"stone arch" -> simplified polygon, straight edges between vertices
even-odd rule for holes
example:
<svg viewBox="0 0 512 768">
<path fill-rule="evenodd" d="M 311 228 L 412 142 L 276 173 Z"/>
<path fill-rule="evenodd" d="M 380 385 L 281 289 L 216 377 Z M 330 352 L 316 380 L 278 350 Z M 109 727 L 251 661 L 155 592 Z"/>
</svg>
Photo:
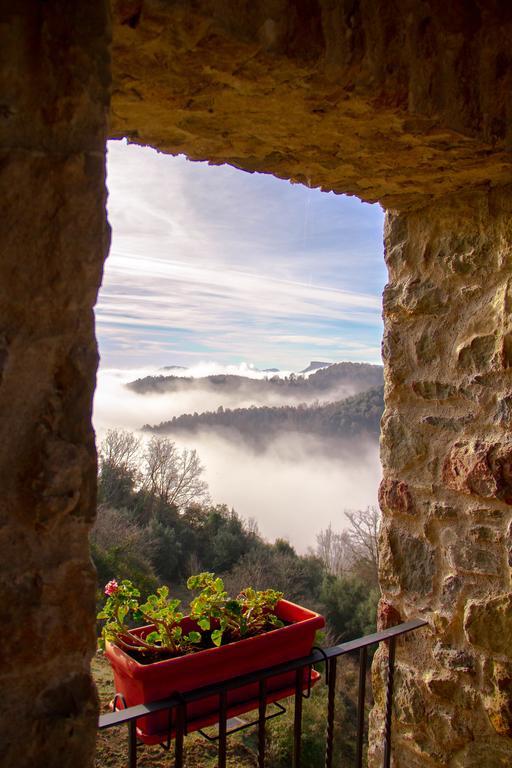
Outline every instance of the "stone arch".
<svg viewBox="0 0 512 768">
<path fill-rule="evenodd" d="M 5 765 L 89 765 L 94 737 L 95 702 L 87 667 L 94 643 L 94 579 L 87 552 L 87 533 L 95 507 L 95 450 L 90 418 L 97 358 L 92 314 L 109 240 L 104 205 L 104 146 L 106 137 L 125 136 L 165 151 L 262 172 L 383 203 L 387 210 L 385 245 L 390 279 L 384 295 L 386 396 L 382 441 L 384 476 L 380 497 L 385 520 L 381 544 L 382 617 L 425 615 L 431 630 L 401 645 L 397 693 L 396 765 L 468 767 L 506 764 L 512 753 L 511 660 L 505 640 L 512 632 L 509 550 L 511 537 L 510 348 L 511 223 L 510 120 L 512 10 L 502 2 L 381 1 L 271 0 L 235 4 L 216 0 L 114 0 L 110 19 L 106 2 L 77 1 L 64 15 L 58 3 L 35 3 L 5 11 L 2 43 L 11 63 L 5 70 L 0 129 L 4 218 L 9 225 L 0 272 L 0 480 L 0 538 L 4 608 L 11 629 L 6 640 L 0 749 Z M 382 693 L 378 660 L 374 668 L 376 728 L 381 714 Z"/>
</svg>

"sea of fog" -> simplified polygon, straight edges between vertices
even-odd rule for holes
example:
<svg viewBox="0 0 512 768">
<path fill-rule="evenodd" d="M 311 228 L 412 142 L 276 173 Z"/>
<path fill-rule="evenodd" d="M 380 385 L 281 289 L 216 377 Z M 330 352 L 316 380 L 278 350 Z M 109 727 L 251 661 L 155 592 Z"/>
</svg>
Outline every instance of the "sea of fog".
<svg viewBox="0 0 512 768">
<path fill-rule="evenodd" d="M 316 534 L 331 523 L 335 529 L 341 530 L 345 525 L 344 510 L 357 509 L 376 504 L 380 472 L 378 444 L 359 442 L 351 453 L 337 454 L 318 437 L 299 435 L 285 435 L 273 441 L 264 452 L 255 452 L 243 442 L 230 440 L 208 433 L 199 433 L 175 441 L 184 447 L 196 449 L 205 468 L 205 475 L 213 503 L 225 503 L 247 519 L 252 518 L 257 522 L 261 535 L 270 540 L 280 537 L 287 538 L 300 552 L 315 544 Z M 155 424 L 181 414 L 215 410 L 221 405 L 225 408 L 255 405 L 282 405 L 286 400 L 266 397 L 258 402 L 253 398 L 246 402 L 210 390 L 161 394 L 139 395 L 125 387 L 126 382 L 149 375 L 184 375 L 198 377 L 220 372 L 260 378 L 266 375 L 247 365 L 223 367 L 213 363 L 202 363 L 192 369 L 171 371 L 100 369 L 94 404 L 93 422 L 100 442 L 107 429 L 114 428 L 138 431 L 145 424 Z"/>
</svg>

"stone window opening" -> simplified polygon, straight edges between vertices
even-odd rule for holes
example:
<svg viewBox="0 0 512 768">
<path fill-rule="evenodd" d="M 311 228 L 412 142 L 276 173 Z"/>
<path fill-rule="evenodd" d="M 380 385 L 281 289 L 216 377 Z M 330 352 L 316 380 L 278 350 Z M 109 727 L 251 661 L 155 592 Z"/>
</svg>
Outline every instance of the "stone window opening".
<svg viewBox="0 0 512 768">
<path fill-rule="evenodd" d="M 4 765 L 91 765 L 97 712 L 88 666 L 94 646 L 94 578 L 86 543 L 95 508 L 96 459 L 91 414 L 97 359 L 93 311 L 109 240 L 105 209 L 104 151 L 106 138 L 126 136 L 164 151 L 258 171 L 379 202 L 387 209 L 384 238 L 389 280 L 384 296 L 386 403 L 381 442 L 384 477 L 380 495 L 385 520 L 381 544 L 381 586 L 386 604 L 403 618 L 419 614 L 429 621 L 430 631 L 398 648 L 396 766 L 467 768 L 505 765 L 511 761 L 511 680 L 510 487 L 510 384 L 509 380 L 511 196 L 510 153 L 510 11 L 505 5 L 463 4 L 441 9 L 434 2 L 337 4 L 287 2 L 241 5 L 235 13 L 230 3 L 161 4 L 155 0 L 107 4 L 78 1 L 64 15 L 56 3 L 8 10 L 0 32 L 8 61 L 1 111 L 2 193 L 6 240 L 0 265 L 0 440 L 2 592 L 9 628 L 3 649 L 0 749 Z M 376 662 L 374 733 L 382 715 Z M 376 765 L 380 746 L 371 736 L 370 764 Z"/>
</svg>

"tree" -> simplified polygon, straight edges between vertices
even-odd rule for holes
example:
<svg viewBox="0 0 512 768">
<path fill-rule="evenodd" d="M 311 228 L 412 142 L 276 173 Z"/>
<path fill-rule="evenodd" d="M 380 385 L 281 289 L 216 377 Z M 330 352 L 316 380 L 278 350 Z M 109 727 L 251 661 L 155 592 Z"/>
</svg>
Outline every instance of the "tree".
<svg viewBox="0 0 512 768">
<path fill-rule="evenodd" d="M 380 513 L 377 507 L 369 506 L 364 510 L 344 511 L 351 525 L 348 531 L 353 560 L 353 571 L 364 581 L 372 585 L 378 585 L 378 566 L 379 562 L 378 545 L 378 536 L 380 524 Z"/>
<path fill-rule="evenodd" d="M 274 543 L 274 548 L 276 552 L 283 555 L 287 555 L 292 557 L 296 557 L 297 555 L 296 551 L 289 541 L 285 539 L 281 538 L 277 538 Z"/>
<path fill-rule="evenodd" d="M 376 507 L 368 507 L 364 510 L 346 510 L 345 514 L 350 524 L 348 528 L 341 532 L 334 531 L 331 525 L 317 535 L 316 555 L 322 560 L 327 573 L 338 577 L 345 574 L 356 576 L 363 582 L 372 587 L 376 586 L 378 582 L 378 534 L 380 522 L 380 513 Z"/>
<path fill-rule="evenodd" d="M 143 558 L 151 558 L 151 546 L 143 530 L 131 520 L 126 510 L 114 508 L 103 503 L 98 508 L 96 520 L 90 534 L 90 541 L 102 549 L 107 550 L 116 546 L 122 546 Z"/>
<path fill-rule="evenodd" d="M 99 474 L 98 491 L 99 501 L 118 507 L 124 507 L 128 505 L 131 497 L 140 479 L 139 467 L 140 461 L 140 441 L 132 432 L 121 430 L 109 429 L 99 447 Z"/>
<path fill-rule="evenodd" d="M 130 431 L 124 430 L 109 429 L 106 434 L 100 446 L 100 460 L 105 463 L 128 470 L 132 471 L 137 468 L 140 460 L 140 439 Z"/>
<path fill-rule="evenodd" d="M 208 496 L 208 488 L 206 483 L 201 477 L 204 471 L 196 451 L 184 449 L 181 453 L 175 443 L 167 438 L 154 435 L 147 444 L 143 456 L 143 481 L 145 490 L 148 494 L 164 504 L 178 508 L 197 502 L 206 500 Z"/>
<path fill-rule="evenodd" d="M 152 555 L 151 559 L 152 565 L 159 577 L 165 581 L 171 582 L 177 580 L 181 575 L 183 555 L 181 544 L 174 529 L 166 525 L 156 518 L 152 518 L 147 527 L 147 530 L 152 542 Z"/>
<path fill-rule="evenodd" d="M 146 529 L 141 528 L 131 521 L 126 510 L 119 510 L 106 505 L 100 505 L 95 523 L 90 536 L 92 557 L 97 570 L 99 584 L 102 585 L 114 578 L 120 579 L 127 578 L 131 579 L 144 594 L 154 591 L 157 581 L 151 562 L 153 558 L 153 542 Z"/>
<path fill-rule="evenodd" d="M 320 560 L 313 556 L 302 557 L 288 552 L 284 553 L 272 546 L 261 541 L 252 546 L 233 566 L 225 579 L 231 591 L 236 592 L 249 585 L 257 589 L 275 589 L 283 592 L 288 599 L 294 600 L 314 609 L 319 608 L 317 601 L 323 577 L 323 570 Z"/>
<path fill-rule="evenodd" d="M 330 522 L 327 529 L 321 531 L 317 536 L 317 542 L 316 553 L 322 562 L 327 573 L 337 576 L 349 572 L 352 566 L 352 547 L 349 533 L 345 531 L 339 533 L 334 531 Z"/>
<path fill-rule="evenodd" d="M 324 582 L 321 595 L 322 602 L 325 607 L 325 614 L 329 628 L 334 635 L 334 639 L 337 643 L 356 638 L 370 632 L 375 631 L 376 617 L 376 609 L 378 598 L 378 590 L 374 589 L 368 590 L 368 586 L 358 579 L 346 576 L 339 577 L 327 576 Z"/>
</svg>

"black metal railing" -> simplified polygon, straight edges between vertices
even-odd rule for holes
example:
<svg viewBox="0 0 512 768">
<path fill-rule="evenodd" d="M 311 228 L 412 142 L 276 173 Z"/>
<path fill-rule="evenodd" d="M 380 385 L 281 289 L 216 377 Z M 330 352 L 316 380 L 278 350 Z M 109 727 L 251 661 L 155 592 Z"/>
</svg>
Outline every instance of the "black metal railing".
<svg viewBox="0 0 512 768">
<path fill-rule="evenodd" d="M 332 768 L 333 760 L 334 726 L 336 702 L 336 674 L 338 657 L 359 651 L 359 676 L 357 708 L 356 755 L 355 768 L 362 768 L 364 748 L 365 710 L 367 656 L 369 646 L 387 642 L 388 648 L 387 681 L 384 726 L 384 747 L 383 768 L 390 768 L 391 754 L 391 730 L 396 639 L 400 636 L 425 626 L 426 622 L 419 618 L 382 631 L 326 649 L 315 648 L 311 655 L 241 676 L 229 678 L 219 683 L 150 703 L 116 710 L 99 717 L 99 729 L 104 730 L 124 724 L 128 726 L 129 768 L 137 768 L 137 744 L 136 723 L 137 719 L 157 712 L 168 711 L 174 737 L 174 768 L 182 768 L 184 757 L 184 738 L 187 733 L 187 708 L 189 704 L 218 695 L 219 707 L 217 744 L 219 768 L 225 768 L 227 756 L 228 718 L 228 691 L 258 682 L 258 718 L 251 724 L 258 728 L 258 768 L 265 768 L 265 731 L 267 719 L 267 679 L 295 671 L 293 760 L 291 768 L 301 768 L 302 714 L 304 679 L 304 670 L 311 670 L 314 665 L 325 663 L 325 681 L 328 687 L 326 729 L 325 768 Z M 170 748 L 170 738 L 162 746 Z"/>
</svg>

